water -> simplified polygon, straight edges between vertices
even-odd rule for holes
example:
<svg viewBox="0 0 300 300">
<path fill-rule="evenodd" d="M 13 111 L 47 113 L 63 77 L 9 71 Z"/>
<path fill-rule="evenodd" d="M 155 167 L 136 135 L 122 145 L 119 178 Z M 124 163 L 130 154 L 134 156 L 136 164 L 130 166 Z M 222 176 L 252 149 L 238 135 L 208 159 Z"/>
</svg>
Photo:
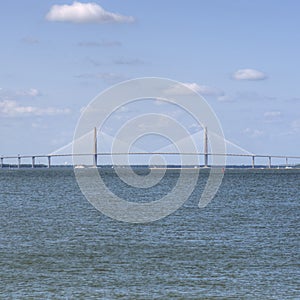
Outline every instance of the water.
<svg viewBox="0 0 300 300">
<path fill-rule="evenodd" d="M 222 185 L 215 199 L 204 209 L 198 209 L 197 190 L 183 207 L 171 215 L 159 221 L 147 224 L 128 224 L 109 219 L 91 206 L 83 197 L 76 183 L 72 170 L 66 169 L 34 170 L 0 170 L 0 229 L 0 298 L 5 299 L 300 299 L 300 269 L 299 214 L 300 170 L 238 170 L 226 171 Z M 165 178 L 164 186 L 172 186 L 172 180 L 177 179 L 176 170 Z M 117 191 L 119 184 L 112 173 L 106 172 L 106 182 L 113 182 Z M 199 182 L 199 190 L 206 173 Z"/>
</svg>

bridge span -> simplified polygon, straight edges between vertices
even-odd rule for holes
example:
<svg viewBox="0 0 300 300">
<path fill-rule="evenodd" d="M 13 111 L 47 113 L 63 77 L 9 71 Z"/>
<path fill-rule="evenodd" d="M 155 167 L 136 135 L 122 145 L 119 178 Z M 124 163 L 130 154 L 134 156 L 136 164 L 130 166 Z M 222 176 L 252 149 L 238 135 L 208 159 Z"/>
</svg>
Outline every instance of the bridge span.
<svg viewBox="0 0 300 300">
<path fill-rule="evenodd" d="M 203 145 L 203 152 L 186 152 L 182 153 L 169 151 L 156 151 L 152 152 L 142 151 L 113 153 L 109 152 L 99 152 L 97 145 L 97 130 L 95 127 L 92 131 L 92 139 L 88 142 L 92 144 L 92 151 L 89 153 L 81 153 L 73 154 L 75 153 L 59 154 L 55 153 L 49 154 L 27 155 L 16 155 L 0 156 L 0 168 L 4 168 L 12 166 L 17 168 L 28 167 L 34 168 L 40 165 L 50 168 L 53 164 L 52 162 L 54 158 L 60 158 L 87 157 L 91 158 L 89 165 L 94 166 L 102 166 L 98 162 L 98 158 L 104 157 L 111 158 L 114 156 L 147 156 L 151 155 L 174 156 L 195 156 L 199 158 L 203 158 L 203 164 L 196 167 L 209 167 L 214 165 L 209 162 L 213 156 L 222 156 L 227 159 L 237 157 L 246 159 L 249 158 L 248 163 L 243 163 L 243 166 L 248 166 L 252 168 L 263 165 L 257 164 L 257 159 L 265 159 L 263 164 L 267 168 L 276 167 L 273 163 L 273 159 L 280 160 L 280 163 L 276 165 L 278 167 L 279 165 L 286 168 L 297 165 L 300 165 L 300 156 L 279 155 L 259 154 L 254 154 L 247 151 L 236 145 L 235 146 L 247 153 L 209 153 L 209 141 L 207 128 L 204 128 Z M 36 159 L 42 159 L 47 162 L 41 164 L 37 164 Z M 22 164 L 22 161 L 30 159 L 30 164 Z M 234 143 L 224 140 L 232 145 Z M 226 166 L 220 166 L 225 168 Z"/>
<path fill-rule="evenodd" d="M 256 168 L 256 159 L 261 158 L 266 159 L 266 168 L 271 168 L 275 166 L 271 164 L 273 159 L 279 159 L 283 162 L 279 164 L 286 168 L 291 167 L 290 160 L 299 161 L 300 166 L 300 156 L 271 155 L 259 154 L 245 154 L 223 153 L 189 153 L 167 152 L 140 152 L 118 153 L 110 153 L 91 153 L 69 154 L 51 154 L 29 155 L 1 156 L 0 159 L 0 168 L 6 168 L 11 166 L 15 166 L 17 168 L 21 168 L 30 164 L 21 164 L 23 159 L 30 159 L 31 163 L 30 163 L 31 168 L 35 168 L 38 164 L 36 163 L 36 159 L 45 159 L 46 163 L 41 164 L 49 169 L 52 165 L 53 167 L 52 160 L 53 158 L 64 157 L 69 157 L 71 158 L 75 156 L 90 157 L 93 161 L 92 166 L 101 166 L 98 162 L 99 157 L 126 156 L 136 155 L 138 156 L 153 155 L 174 156 L 178 155 L 195 156 L 203 157 L 204 163 L 203 165 L 199 165 L 199 167 L 210 167 L 209 161 L 211 156 L 239 157 L 244 158 L 249 158 L 252 162 L 248 165 L 252 168 Z"/>
</svg>

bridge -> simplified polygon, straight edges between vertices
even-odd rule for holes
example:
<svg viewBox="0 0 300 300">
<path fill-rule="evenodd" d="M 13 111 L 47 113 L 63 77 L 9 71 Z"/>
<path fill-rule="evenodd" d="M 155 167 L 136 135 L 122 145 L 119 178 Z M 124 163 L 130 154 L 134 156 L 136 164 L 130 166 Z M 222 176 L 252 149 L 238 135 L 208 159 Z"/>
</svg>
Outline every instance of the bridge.
<svg viewBox="0 0 300 300">
<path fill-rule="evenodd" d="M 256 163 L 257 159 L 265 159 L 265 167 L 270 169 L 275 166 L 271 163 L 275 159 L 280 160 L 280 166 L 287 168 L 300 164 L 300 156 L 277 155 L 261 154 L 253 154 L 226 140 L 229 143 L 241 149 L 247 153 L 209 153 L 209 146 L 208 133 L 206 128 L 204 129 L 203 144 L 203 152 L 186 152 L 182 153 L 176 152 L 164 151 L 146 152 L 148 151 L 123 152 L 114 153 L 110 152 L 98 152 L 97 130 L 94 127 L 92 145 L 93 150 L 89 153 L 68 153 L 56 154 L 57 151 L 50 154 L 22 155 L 16 155 L 0 156 L 0 168 L 3 169 L 13 166 L 19 169 L 23 167 L 28 167 L 35 168 L 41 165 L 45 167 L 50 168 L 55 165 L 52 162 L 54 158 L 62 158 L 85 157 L 90 157 L 92 162 L 91 166 L 102 166 L 98 162 L 99 158 L 103 157 L 122 156 L 131 156 L 135 155 L 138 156 L 153 155 L 171 156 L 181 155 L 203 157 L 203 165 L 197 166 L 206 168 L 210 167 L 209 161 L 212 156 L 222 156 L 228 158 L 233 157 L 237 157 L 245 159 L 249 158 L 250 163 L 246 165 L 254 169 L 258 166 Z M 37 164 L 36 159 L 41 159 L 45 162 L 42 164 Z M 30 159 L 30 164 L 22 164 L 22 161 Z M 262 167 L 260 163 L 258 167 Z M 292 160 L 295 163 L 291 163 Z"/>
<path fill-rule="evenodd" d="M 131 152 L 127 153 L 100 153 L 64 154 L 51 154 L 28 155 L 6 156 L 0 156 L 0 167 L 1 169 L 12 166 L 19 168 L 29 165 L 27 164 L 21 164 L 22 159 L 31 159 L 31 168 L 37 167 L 36 160 L 38 158 L 42 158 L 46 159 L 47 163 L 43 165 L 50 169 L 52 165 L 51 163 L 52 159 L 56 157 L 64 157 L 83 156 L 92 157 L 95 162 L 93 165 L 95 166 L 99 166 L 98 162 L 98 158 L 102 156 L 123 155 L 121 156 L 130 155 L 186 155 L 190 156 L 194 155 L 199 156 L 203 156 L 206 163 L 202 166 L 206 168 L 209 167 L 209 157 L 212 156 L 239 157 L 247 158 L 248 156 L 251 160 L 251 167 L 255 169 L 256 165 L 255 162 L 256 158 L 264 158 L 267 160 L 266 167 L 268 168 L 272 168 L 272 159 L 282 159 L 283 163 L 282 164 L 286 169 L 295 164 L 291 164 L 288 162 L 292 159 L 295 160 L 299 160 L 299 166 L 300 164 L 300 156 L 269 155 L 263 155 L 239 154 L 227 153 L 223 154 L 219 153 L 187 153 L 165 152 Z M 11 163 L 11 160 L 16 160 L 16 163 Z M 10 160 L 8 164 L 5 163 L 6 160 Z"/>
</svg>

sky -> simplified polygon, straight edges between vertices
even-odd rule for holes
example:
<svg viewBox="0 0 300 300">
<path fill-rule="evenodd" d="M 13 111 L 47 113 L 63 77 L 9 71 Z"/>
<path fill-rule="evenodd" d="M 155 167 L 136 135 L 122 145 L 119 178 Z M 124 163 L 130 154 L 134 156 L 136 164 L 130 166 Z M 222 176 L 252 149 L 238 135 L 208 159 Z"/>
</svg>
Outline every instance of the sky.
<svg viewBox="0 0 300 300">
<path fill-rule="evenodd" d="M 20 1 L 2 1 L 0 12 L 0 155 L 33 154 L 44 154 L 51 153 L 71 142 L 78 119 L 84 107 L 103 90 L 121 81 L 141 77 L 162 77 L 182 82 L 203 96 L 215 112 L 221 123 L 226 139 L 253 153 L 287 155 L 300 155 L 300 87 L 299 83 L 300 71 L 300 21 L 299 17 L 300 1 L 277 1 L 262 0 L 241 1 L 192 0 L 186 1 L 141 1 L 135 0 L 69 1 L 65 0 L 47 1 L 32 0 Z"/>
</svg>

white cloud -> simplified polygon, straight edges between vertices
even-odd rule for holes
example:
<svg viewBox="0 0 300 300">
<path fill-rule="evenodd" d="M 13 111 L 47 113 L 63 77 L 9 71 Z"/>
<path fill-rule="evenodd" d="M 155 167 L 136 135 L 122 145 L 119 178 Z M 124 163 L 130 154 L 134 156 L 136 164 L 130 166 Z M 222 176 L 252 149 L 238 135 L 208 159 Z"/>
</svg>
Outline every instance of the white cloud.
<svg viewBox="0 0 300 300">
<path fill-rule="evenodd" d="M 29 88 L 31 89 L 21 91 L 17 91 L 16 94 L 19 96 L 26 96 L 35 97 L 39 95 L 40 95 L 40 93 L 37 89 L 33 88 Z"/>
<path fill-rule="evenodd" d="M 42 118 L 37 118 L 39 119 L 35 121 L 37 122 L 32 122 L 31 125 L 32 128 L 43 129 L 49 128 L 48 125 L 45 124 L 45 122 L 43 122 Z"/>
<path fill-rule="evenodd" d="M 274 118 L 279 117 L 283 114 L 279 111 L 269 111 L 264 113 L 264 117 L 270 118 Z"/>
<path fill-rule="evenodd" d="M 268 123 L 272 123 L 281 121 L 282 113 L 279 111 L 268 111 L 264 113 L 264 121 Z"/>
<path fill-rule="evenodd" d="M 53 5 L 48 13 L 47 12 L 46 19 L 49 21 L 69 22 L 76 23 L 106 23 L 110 22 L 121 23 L 127 23 L 134 22 L 134 18 L 131 16 L 126 16 L 116 13 L 109 12 L 105 10 L 99 5 L 95 3 L 83 3 L 75 1 L 70 5 Z"/>
<path fill-rule="evenodd" d="M 258 138 L 264 135 L 264 132 L 260 130 L 256 129 L 247 128 L 242 132 L 253 138 Z"/>
<path fill-rule="evenodd" d="M 291 126 L 293 130 L 293 131 L 297 132 L 300 131 L 300 119 L 296 120 L 294 120 L 291 124 Z"/>
<path fill-rule="evenodd" d="M 77 78 L 90 79 L 100 79 L 106 82 L 110 83 L 114 83 L 122 81 L 128 79 L 122 75 L 114 73 L 107 73 L 103 72 L 105 73 L 86 73 L 80 74 L 76 76 Z"/>
<path fill-rule="evenodd" d="M 165 105 L 166 103 L 166 102 L 158 98 L 154 100 L 154 105 L 161 106 Z"/>
<path fill-rule="evenodd" d="M 1 98 L 6 100 L 10 98 L 21 97 L 36 97 L 41 95 L 41 93 L 38 89 L 34 88 L 30 88 L 30 89 L 9 90 L 10 89 L 0 89 L 0 94 Z"/>
<path fill-rule="evenodd" d="M 212 87 L 205 85 L 199 85 L 196 83 L 183 83 L 183 85 L 188 89 L 184 88 L 181 84 L 176 84 L 172 87 L 165 91 L 166 94 L 171 95 L 186 95 L 191 94 L 194 92 L 193 91 L 198 93 L 204 96 L 215 96 L 220 97 L 224 95 L 224 93 L 222 90 Z"/>
<path fill-rule="evenodd" d="M 225 102 L 223 103 L 228 102 L 234 102 L 235 100 L 231 97 L 227 95 L 220 95 L 222 96 L 218 96 L 217 99 L 219 102 Z"/>
<path fill-rule="evenodd" d="M 234 72 L 233 77 L 236 80 L 263 80 L 267 78 L 267 75 L 264 73 L 260 71 L 253 69 L 241 69 Z"/>
<path fill-rule="evenodd" d="M 143 61 L 139 59 L 135 58 L 133 59 L 129 59 L 121 58 L 114 61 L 114 63 L 118 65 L 138 65 L 143 64 Z"/>
<path fill-rule="evenodd" d="M 51 107 L 45 108 L 41 108 L 33 106 L 25 106 L 19 105 L 16 101 L 10 100 L 2 100 L 4 101 L 0 101 L 0 115 L 7 117 L 29 116 L 41 116 L 46 115 L 50 116 L 53 115 L 66 114 L 70 113 L 70 109 L 60 109 Z"/>
<path fill-rule="evenodd" d="M 34 97 L 39 95 L 40 94 L 38 90 L 33 88 L 32 88 L 28 91 L 28 95 L 33 96 Z"/>
<path fill-rule="evenodd" d="M 224 92 L 221 90 L 217 88 L 208 86 L 206 85 L 198 85 L 198 87 L 196 87 L 196 91 L 202 95 L 211 96 L 217 96 L 219 97 L 224 96 Z"/>
</svg>

